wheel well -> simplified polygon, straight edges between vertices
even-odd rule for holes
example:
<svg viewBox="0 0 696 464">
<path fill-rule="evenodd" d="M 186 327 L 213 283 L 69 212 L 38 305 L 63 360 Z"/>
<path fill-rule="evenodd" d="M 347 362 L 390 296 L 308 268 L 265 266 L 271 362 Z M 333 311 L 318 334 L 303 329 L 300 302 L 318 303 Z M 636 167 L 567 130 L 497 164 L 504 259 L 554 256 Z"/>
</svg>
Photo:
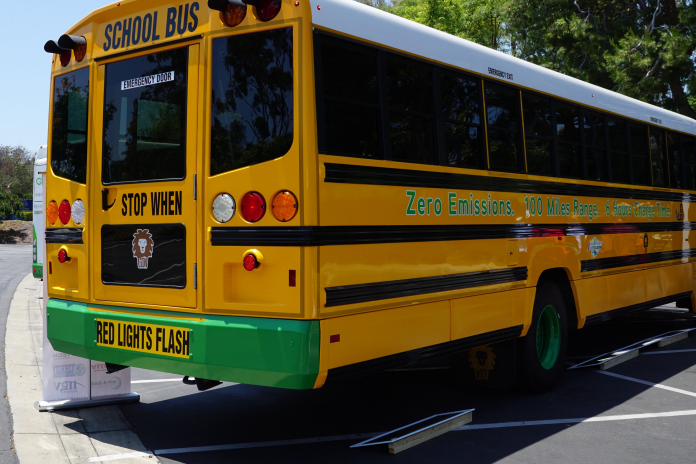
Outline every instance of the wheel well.
<svg viewBox="0 0 696 464">
<path fill-rule="evenodd" d="M 578 318 L 574 295 L 566 270 L 559 268 L 545 270 L 539 277 L 539 281 L 545 280 L 550 281 L 557 285 L 561 292 L 566 306 L 568 318 L 568 329 L 576 329 L 578 325 Z"/>
</svg>

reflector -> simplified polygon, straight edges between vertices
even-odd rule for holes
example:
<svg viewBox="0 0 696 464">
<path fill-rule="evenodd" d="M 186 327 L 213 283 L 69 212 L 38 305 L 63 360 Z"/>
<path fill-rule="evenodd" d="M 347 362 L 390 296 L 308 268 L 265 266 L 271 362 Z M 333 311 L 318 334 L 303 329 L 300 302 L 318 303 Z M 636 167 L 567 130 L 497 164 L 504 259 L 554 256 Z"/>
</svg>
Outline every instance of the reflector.
<svg viewBox="0 0 696 464">
<path fill-rule="evenodd" d="M 244 268 L 248 271 L 252 271 L 257 268 L 258 268 L 260 263 L 257 261 L 256 257 L 252 254 L 248 254 L 244 256 L 243 260 L 243 264 Z"/>
<path fill-rule="evenodd" d="M 60 249 L 58 253 L 58 259 L 61 264 L 66 262 L 68 259 L 67 253 L 64 249 Z"/>
</svg>

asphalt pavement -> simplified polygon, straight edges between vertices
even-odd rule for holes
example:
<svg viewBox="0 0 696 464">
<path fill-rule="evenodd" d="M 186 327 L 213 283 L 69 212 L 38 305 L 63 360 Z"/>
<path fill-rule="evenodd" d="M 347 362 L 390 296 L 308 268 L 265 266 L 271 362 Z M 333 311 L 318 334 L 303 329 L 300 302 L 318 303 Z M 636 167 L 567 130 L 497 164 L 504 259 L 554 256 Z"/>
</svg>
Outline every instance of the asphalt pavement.
<svg viewBox="0 0 696 464">
<path fill-rule="evenodd" d="M 0 346 L 5 347 L 5 332 L 6 322 L 11 300 L 18 284 L 31 271 L 32 257 L 32 245 L 8 245 L 0 244 Z M 7 398 L 7 378 L 5 366 L 5 356 L 3 355 L 0 360 L 0 464 L 18 463 L 17 457 L 14 452 L 12 440 L 12 419 Z"/>
<path fill-rule="evenodd" d="M 379 463 L 387 460 L 408 463 L 519 463 L 523 462 L 672 463 L 696 462 L 696 335 L 667 347 L 643 350 L 640 356 L 604 372 L 593 369 L 568 370 L 554 391 L 534 396 L 514 389 L 500 390 L 463 386 L 453 380 L 447 357 L 305 392 L 227 383 L 204 392 L 183 384 L 180 376 L 133 368 L 131 389 L 141 394 L 141 403 L 41 414 L 24 408 L 15 424 L 19 451 L 32 444 L 32 428 L 44 428 L 47 436 L 41 461 L 22 458 L 22 463 L 51 462 L 50 443 L 63 443 L 66 463 L 107 462 L 218 463 Z M 570 364 L 673 330 L 696 327 L 696 315 L 670 305 L 649 310 L 572 333 L 569 345 Z M 376 434 L 398 428 L 435 414 L 474 408 L 473 423 L 393 456 L 388 453 L 385 445 L 355 449 L 350 446 Z M 11 257 L 0 247 L 0 276 L 7 278 L 6 268 L 19 265 L 19 279 L 29 272 L 20 265 L 24 255 Z M 41 326 L 33 308 L 26 318 L 36 338 Z M 3 287 L 0 320 L 4 325 L 8 298 Z M 8 425 L 1 423 L 0 438 L 10 446 Z M 27 279 L 18 291 L 38 292 Z M 16 462 L 13 453 L 4 453 L 0 462 Z M 39 360 L 38 342 L 34 342 L 33 355 Z M 5 402 L 2 420 L 9 419 Z"/>
</svg>

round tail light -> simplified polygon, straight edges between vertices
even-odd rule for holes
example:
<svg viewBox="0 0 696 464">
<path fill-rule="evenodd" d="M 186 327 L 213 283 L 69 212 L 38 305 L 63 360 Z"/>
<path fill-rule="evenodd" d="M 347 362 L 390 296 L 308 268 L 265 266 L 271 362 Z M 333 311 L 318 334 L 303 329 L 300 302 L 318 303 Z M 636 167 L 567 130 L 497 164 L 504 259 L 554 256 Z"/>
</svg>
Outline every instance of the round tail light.
<svg viewBox="0 0 696 464">
<path fill-rule="evenodd" d="M 79 225 L 84 221 L 85 215 L 85 207 L 83 201 L 80 199 L 73 201 L 71 211 L 72 209 L 71 216 L 74 223 Z"/>
<path fill-rule="evenodd" d="M 56 222 L 58 218 L 58 209 L 59 209 L 57 204 L 56 201 L 51 201 L 47 206 L 46 210 L 46 214 L 47 220 L 49 224 L 54 225 Z"/>
<path fill-rule="evenodd" d="M 256 258 L 253 254 L 248 254 L 244 256 L 243 261 L 243 265 L 246 271 L 252 271 L 258 268 L 260 264 Z"/>
<path fill-rule="evenodd" d="M 256 11 L 258 18 L 262 21 L 269 21 L 275 18 L 278 14 L 281 8 L 282 0 L 259 0 L 256 7 Z"/>
<path fill-rule="evenodd" d="M 58 215 L 60 222 L 64 225 L 68 224 L 71 216 L 71 208 L 70 204 L 67 200 L 63 200 L 59 206 Z"/>
<path fill-rule="evenodd" d="M 62 249 L 58 251 L 58 259 L 61 264 L 66 262 L 68 260 L 68 256 L 66 250 Z"/>
<path fill-rule="evenodd" d="M 243 198 L 241 204 L 241 212 L 243 217 L 246 221 L 254 223 L 259 221 L 264 216 L 266 207 L 265 200 L 262 195 L 257 192 L 248 192 Z"/>
<path fill-rule="evenodd" d="M 240 24 L 244 20 L 246 15 L 247 9 L 246 5 L 243 6 L 230 3 L 227 3 L 225 10 L 221 13 L 223 22 L 230 27 L 234 27 Z"/>
<path fill-rule="evenodd" d="M 61 51 L 60 56 L 60 60 L 62 67 L 66 67 L 70 62 L 72 53 L 72 50 L 69 49 L 65 49 Z"/>
<path fill-rule="evenodd" d="M 297 212 L 298 208 L 297 200 L 294 194 L 287 190 L 278 192 L 273 199 L 272 204 L 272 213 L 276 219 L 282 222 L 286 222 L 294 218 Z"/>
<path fill-rule="evenodd" d="M 217 195 L 213 203 L 213 215 L 216 220 L 221 223 L 226 223 L 234 216 L 236 209 L 236 204 L 233 197 L 225 192 L 221 194 Z"/>
</svg>

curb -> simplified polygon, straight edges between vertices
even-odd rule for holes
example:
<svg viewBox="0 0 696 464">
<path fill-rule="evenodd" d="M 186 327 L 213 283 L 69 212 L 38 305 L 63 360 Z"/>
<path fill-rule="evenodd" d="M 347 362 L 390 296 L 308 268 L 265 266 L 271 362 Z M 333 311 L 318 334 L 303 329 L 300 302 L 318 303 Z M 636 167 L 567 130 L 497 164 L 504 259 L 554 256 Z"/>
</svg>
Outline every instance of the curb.
<svg viewBox="0 0 696 464">
<path fill-rule="evenodd" d="M 34 403 L 41 399 L 43 370 L 42 363 L 43 322 L 42 313 L 42 282 L 28 274 L 18 285 L 11 302 L 7 322 L 5 356 L 8 398 L 14 426 L 14 445 L 19 461 L 25 464 L 48 462 L 52 464 L 71 464 L 103 461 L 99 457 L 147 451 L 117 406 L 100 406 L 51 412 L 38 412 L 34 407 Z M 160 462 L 153 455 L 147 457 L 137 457 L 118 459 L 121 464 Z"/>
</svg>

